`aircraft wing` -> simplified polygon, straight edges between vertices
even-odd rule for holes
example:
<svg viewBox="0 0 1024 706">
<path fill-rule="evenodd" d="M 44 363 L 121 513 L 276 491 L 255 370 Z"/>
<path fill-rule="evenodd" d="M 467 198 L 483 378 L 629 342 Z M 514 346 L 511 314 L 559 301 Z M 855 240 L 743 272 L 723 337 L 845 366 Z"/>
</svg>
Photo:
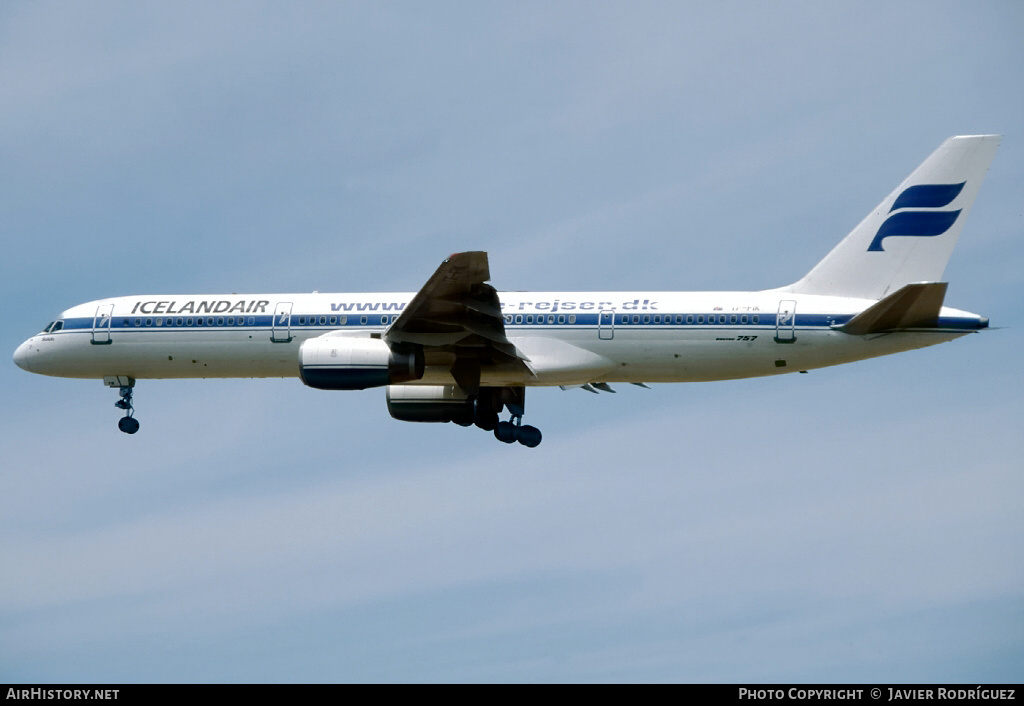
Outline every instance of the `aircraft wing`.
<svg viewBox="0 0 1024 706">
<path fill-rule="evenodd" d="M 467 252 L 454 254 L 445 260 L 384 333 L 382 338 L 389 344 L 414 344 L 423 346 L 429 364 L 441 354 L 455 355 L 451 371 L 457 383 L 467 392 L 473 392 L 479 387 L 480 367 L 497 365 L 511 365 L 528 370 L 526 359 L 506 337 L 498 292 L 486 281 L 490 279 L 487 252 Z"/>
</svg>

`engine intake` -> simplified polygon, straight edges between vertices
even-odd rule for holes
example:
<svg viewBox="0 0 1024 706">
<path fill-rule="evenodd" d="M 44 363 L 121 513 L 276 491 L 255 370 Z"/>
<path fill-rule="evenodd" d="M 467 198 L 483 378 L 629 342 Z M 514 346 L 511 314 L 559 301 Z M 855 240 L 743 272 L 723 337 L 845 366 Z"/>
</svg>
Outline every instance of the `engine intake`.
<svg viewBox="0 0 1024 706">
<path fill-rule="evenodd" d="M 299 350 L 300 376 L 305 385 L 318 389 L 335 390 L 357 390 L 419 380 L 424 375 L 424 359 L 422 349 L 415 347 L 393 349 L 382 339 L 325 335 L 304 341 Z"/>
</svg>

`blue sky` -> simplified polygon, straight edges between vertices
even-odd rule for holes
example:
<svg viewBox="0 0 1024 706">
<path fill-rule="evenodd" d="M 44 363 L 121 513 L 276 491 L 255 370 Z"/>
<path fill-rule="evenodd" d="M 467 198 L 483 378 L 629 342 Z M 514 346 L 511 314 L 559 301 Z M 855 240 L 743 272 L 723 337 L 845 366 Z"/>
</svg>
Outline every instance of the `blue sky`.
<svg viewBox="0 0 1024 706">
<path fill-rule="evenodd" d="M 759 289 L 796 281 L 948 135 L 996 132 L 1005 136 L 947 272 L 950 305 L 989 316 L 997 330 L 917 352 L 776 379 L 619 389 L 617 396 L 531 389 L 526 418 L 546 433 L 543 445 L 530 451 L 454 425 L 405 425 L 388 417 L 382 392 L 325 393 L 292 380 L 142 381 L 135 392 L 140 434 L 118 433 L 115 394 L 98 382 L 32 376 L 9 364 L 0 369 L 5 399 L 0 428 L 0 680 L 13 682 L 288 681 L 1019 681 L 1024 671 L 1024 449 L 1019 304 L 1024 294 L 1024 43 L 1024 6 L 1015 2 L 759 3 L 136 3 L 7 3 L 0 8 L 0 282 L 9 319 L 2 333 L 8 351 L 72 304 L 108 296 L 190 292 L 415 291 L 451 251 L 487 250 L 498 289 Z"/>
</svg>

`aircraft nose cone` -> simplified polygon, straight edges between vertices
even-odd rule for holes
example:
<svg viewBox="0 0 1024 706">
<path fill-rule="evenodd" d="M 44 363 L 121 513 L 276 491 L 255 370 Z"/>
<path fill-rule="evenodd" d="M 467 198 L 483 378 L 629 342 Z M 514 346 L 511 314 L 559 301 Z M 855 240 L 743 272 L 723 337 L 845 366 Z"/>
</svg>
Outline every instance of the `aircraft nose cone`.
<svg viewBox="0 0 1024 706">
<path fill-rule="evenodd" d="M 26 341 L 19 346 L 14 353 L 13 358 L 16 365 L 21 368 L 28 371 L 29 370 L 28 363 L 30 352 L 30 342 Z"/>
</svg>

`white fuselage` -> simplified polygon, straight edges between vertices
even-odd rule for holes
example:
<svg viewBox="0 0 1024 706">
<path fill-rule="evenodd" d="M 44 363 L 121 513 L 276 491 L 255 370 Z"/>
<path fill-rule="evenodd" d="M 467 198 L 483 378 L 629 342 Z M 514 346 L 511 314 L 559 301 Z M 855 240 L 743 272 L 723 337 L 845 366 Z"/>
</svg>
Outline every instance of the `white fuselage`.
<svg viewBox="0 0 1024 706">
<path fill-rule="evenodd" d="M 484 369 L 480 383 L 485 386 L 577 385 L 593 382 L 687 382 L 753 377 L 819 368 L 934 345 L 986 327 L 986 319 L 943 306 L 938 327 L 861 336 L 834 330 L 875 301 L 770 290 L 758 292 L 513 292 L 500 294 L 506 335 L 527 361 L 527 367 L 494 365 Z M 414 296 L 410 294 L 310 294 L 134 296 L 89 302 L 64 311 L 55 329 L 32 337 L 16 349 L 15 362 L 28 371 L 49 375 L 82 378 L 121 376 L 138 378 L 299 377 L 299 346 L 308 339 L 324 335 L 380 337 Z M 451 385 L 454 355 L 439 350 L 427 353 L 425 375 L 414 384 Z"/>
</svg>

